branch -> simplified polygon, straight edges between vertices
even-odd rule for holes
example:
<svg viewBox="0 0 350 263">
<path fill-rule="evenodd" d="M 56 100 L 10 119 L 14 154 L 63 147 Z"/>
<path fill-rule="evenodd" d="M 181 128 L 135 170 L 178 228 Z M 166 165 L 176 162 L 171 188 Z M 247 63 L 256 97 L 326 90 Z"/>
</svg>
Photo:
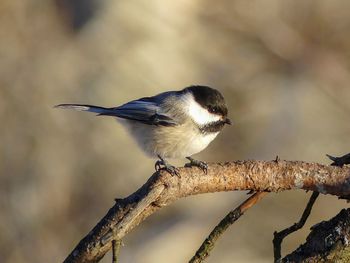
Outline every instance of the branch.
<svg viewBox="0 0 350 263">
<path fill-rule="evenodd" d="M 216 242 L 221 235 L 225 232 L 227 228 L 240 218 L 244 213 L 246 211 L 254 205 L 265 196 L 269 192 L 256 192 L 247 199 L 240 205 L 236 208 L 228 213 L 213 230 L 202 244 L 195 254 L 188 263 L 199 263 L 204 261 L 204 259 L 208 257 L 210 252 L 214 247 Z"/>
<path fill-rule="evenodd" d="M 118 260 L 120 247 L 122 243 L 119 239 L 118 241 L 116 240 L 112 240 L 112 263 L 118 263 Z"/>
<path fill-rule="evenodd" d="M 196 194 L 209 193 L 224 191 L 243 190 L 280 192 L 284 190 L 297 189 L 316 191 L 325 194 L 344 196 L 350 195 L 350 166 L 338 167 L 295 161 L 236 161 L 209 165 L 206 175 L 198 167 L 186 168 L 179 168 L 180 177 L 172 176 L 164 171 L 153 174 L 147 182 L 138 190 L 126 198 L 116 200 L 116 204 L 111 208 L 105 216 L 74 249 L 64 262 L 98 262 L 111 248 L 113 240 L 120 240 L 129 232 L 149 216 L 162 207 L 170 204 L 180 198 Z"/>
<path fill-rule="evenodd" d="M 319 193 L 317 192 L 313 192 L 303 213 L 298 223 L 296 223 L 289 227 L 283 230 L 278 232 L 274 232 L 273 247 L 274 245 L 274 262 L 278 262 L 281 258 L 281 245 L 283 241 L 284 238 L 294 232 L 295 232 L 303 227 L 306 222 L 306 221 L 310 214 L 313 206 L 315 202 L 319 195 Z"/>
<path fill-rule="evenodd" d="M 349 262 L 350 254 L 349 242 L 350 238 L 350 209 L 343 209 L 334 217 L 328 221 L 324 221 L 311 227 L 311 232 L 307 238 L 305 244 L 302 245 L 292 253 L 283 258 L 282 262 L 306 262 L 310 263 L 323 262 Z"/>
<path fill-rule="evenodd" d="M 333 161 L 334 162 L 330 165 L 337 166 L 343 167 L 342 166 L 350 163 L 350 153 L 347 154 L 340 157 L 335 157 L 328 154 L 325 155 L 329 158 L 329 159 Z"/>
</svg>

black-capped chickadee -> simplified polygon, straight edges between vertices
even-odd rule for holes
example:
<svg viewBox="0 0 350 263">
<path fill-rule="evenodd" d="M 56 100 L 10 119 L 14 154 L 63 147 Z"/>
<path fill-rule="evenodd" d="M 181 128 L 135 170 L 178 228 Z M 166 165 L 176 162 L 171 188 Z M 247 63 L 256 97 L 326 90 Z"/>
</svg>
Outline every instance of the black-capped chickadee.
<svg viewBox="0 0 350 263">
<path fill-rule="evenodd" d="M 117 117 L 120 122 L 127 128 L 129 132 L 135 139 L 141 148 L 150 156 L 157 156 L 159 159 L 155 165 L 156 170 L 164 169 L 173 174 L 178 175 L 177 169 L 166 161 L 167 158 L 187 158 L 191 162 L 185 166 L 198 166 L 206 172 L 207 168 L 207 163 L 193 159 L 190 156 L 199 152 L 206 148 L 210 142 L 214 139 L 223 128 L 225 124 L 231 124 L 231 122 L 227 117 L 228 111 L 223 97 L 220 92 L 215 89 L 205 86 L 191 86 L 179 91 L 170 91 L 161 93 L 155 96 L 137 99 L 117 107 L 108 108 L 90 105 L 78 104 L 60 104 L 55 107 L 93 112 L 100 116 L 110 116 Z"/>
</svg>

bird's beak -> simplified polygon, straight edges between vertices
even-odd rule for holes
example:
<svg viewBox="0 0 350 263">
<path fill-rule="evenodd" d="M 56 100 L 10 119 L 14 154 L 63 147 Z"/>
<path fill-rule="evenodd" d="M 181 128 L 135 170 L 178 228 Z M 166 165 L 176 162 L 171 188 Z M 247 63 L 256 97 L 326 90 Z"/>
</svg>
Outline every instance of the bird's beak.
<svg viewBox="0 0 350 263">
<path fill-rule="evenodd" d="M 231 125 L 232 123 L 230 119 L 228 118 L 227 118 L 224 120 L 225 124 Z"/>
</svg>

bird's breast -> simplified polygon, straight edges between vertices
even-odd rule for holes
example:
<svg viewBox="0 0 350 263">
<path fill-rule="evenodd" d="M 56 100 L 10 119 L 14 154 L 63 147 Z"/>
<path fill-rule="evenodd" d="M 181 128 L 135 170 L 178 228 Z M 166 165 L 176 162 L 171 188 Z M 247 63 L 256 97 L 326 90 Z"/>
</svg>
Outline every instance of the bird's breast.
<svg viewBox="0 0 350 263">
<path fill-rule="evenodd" d="M 150 125 L 128 120 L 121 120 L 121 123 L 124 124 L 132 136 L 137 142 L 140 147 L 144 150 L 144 152 L 151 156 L 155 156 L 159 155 L 165 158 L 183 158 L 197 153 L 206 148 L 211 141 L 215 139 L 219 132 L 203 133 L 191 122 L 185 123 L 184 124 L 171 127 Z"/>
</svg>

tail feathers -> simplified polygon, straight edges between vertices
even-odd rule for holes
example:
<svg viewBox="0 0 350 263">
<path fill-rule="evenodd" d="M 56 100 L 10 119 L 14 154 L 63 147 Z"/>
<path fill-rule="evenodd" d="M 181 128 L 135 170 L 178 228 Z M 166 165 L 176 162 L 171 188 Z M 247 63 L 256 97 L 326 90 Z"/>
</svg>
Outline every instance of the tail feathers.
<svg viewBox="0 0 350 263">
<path fill-rule="evenodd" d="M 56 105 L 55 108 L 69 109 L 73 109 L 75 110 L 92 112 L 97 113 L 100 115 L 106 115 L 111 112 L 111 110 L 107 108 L 92 105 L 78 104 L 58 104 L 60 105 Z"/>
</svg>

